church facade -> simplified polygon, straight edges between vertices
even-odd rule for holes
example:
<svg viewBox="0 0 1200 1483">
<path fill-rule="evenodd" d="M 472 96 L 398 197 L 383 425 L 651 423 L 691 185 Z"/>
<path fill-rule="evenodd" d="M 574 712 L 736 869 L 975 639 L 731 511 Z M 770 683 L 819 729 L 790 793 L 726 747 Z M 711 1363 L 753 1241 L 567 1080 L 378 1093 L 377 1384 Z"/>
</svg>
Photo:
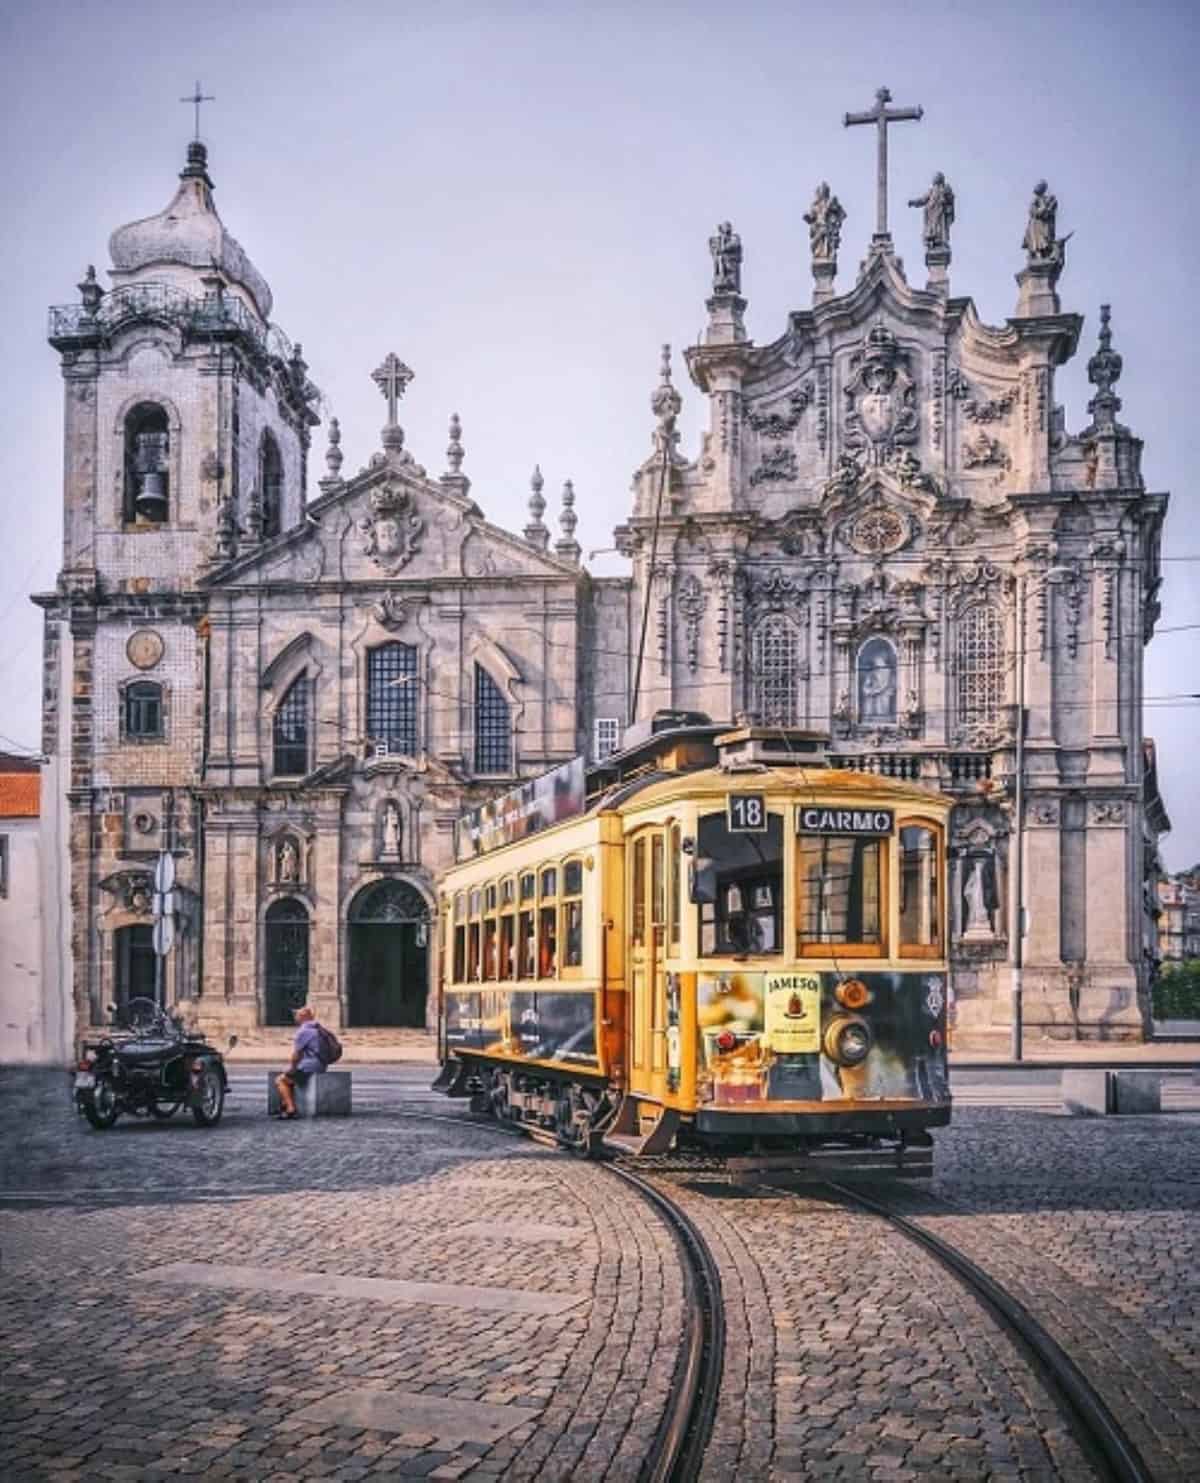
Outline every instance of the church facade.
<svg viewBox="0 0 1200 1483">
<path fill-rule="evenodd" d="M 61 358 L 65 401 L 64 561 L 56 590 L 35 599 L 45 608 L 45 746 L 60 792 L 76 1026 L 102 1023 L 108 1004 L 161 990 L 210 1029 L 266 1038 L 307 998 L 328 1023 L 378 1038 L 434 1020 L 434 895 L 460 810 L 579 754 L 613 750 L 626 723 L 668 709 L 827 731 L 838 764 L 932 784 L 956 797 L 949 913 L 961 1025 L 1005 1026 L 1015 965 L 1024 966 L 1026 1024 L 1056 1034 L 1139 1036 L 1147 998 L 1148 876 L 1162 806 L 1147 797 L 1141 711 L 1142 651 L 1156 620 L 1163 496 L 1144 489 L 1138 439 L 1117 420 L 1120 360 L 1103 310 L 1086 425 L 1072 434 L 1055 399 L 1056 370 L 1077 352 L 1083 320 L 1058 302 L 1064 247 L 1047 187 L 1033 194 L 1014 316 L 992 328 L 948 288 L 953 191 L 940 175 L 921 198 L 928 281 L 910 285 L 887 230 L 886 201 L 853 285 L 836 291 L 843 212 L 826 185 L 809 210 L 814 295 L 769 345 L 746 337 L 740 242 L 729 223 L 715 231 L 707 329 L 685 363 L 711 414 L 694 458 L 679 449 L 680 395 L 664 348 L 650 454 L 634 476 L 632 510 L 616 532 L 631 575 L 594 579 L 582 565 L 570 484 L 552 534 L 539 472 L 520 534 L 490 524 L 473 494 L 454 417 L 443 472 L 431 475 L 405 446 L 399 407 L 411 371 L 392 354 L 372 374 L 388 405 L 380 449 L 354 477 L 344 476 L 337 423 L 329 422 L 320 477 L 312 444 L 321 402 L 301 352 L 272 322 L 270 288 L 217 215 L 205 148 L 196 141 L 167 210 L 114 232 L 109 289 L 88 269 L 77 303 L 51 309 L 49 341 Z M 154 879 L 166 854 L 175 880 Z"/>
</svg>

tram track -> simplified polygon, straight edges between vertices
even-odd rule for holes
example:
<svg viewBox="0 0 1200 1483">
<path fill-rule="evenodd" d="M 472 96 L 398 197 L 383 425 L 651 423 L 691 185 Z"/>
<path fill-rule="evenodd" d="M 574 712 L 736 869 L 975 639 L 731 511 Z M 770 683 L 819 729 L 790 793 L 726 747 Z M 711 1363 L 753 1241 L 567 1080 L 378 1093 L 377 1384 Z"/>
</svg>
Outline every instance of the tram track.
<svg viewBox="0 0 1200 1483">
<path fill-rule="evenodd" d="M 719 1269 L 697 1225 L 668 1190 L 672 1180 L 724 1173 L 722 1161 L 713 1155 L 673 1154 L 643 1159 L 635 1172 L 621 1156 L 597 1165 L 635 1189 L 669 1227 L 680 1246 L 687 1293 L 688 1331 L 677 1367 L 671 1398 L 641 1477 L 643 1483 L 681 1483 L 698 1478 L 715 1415 L 721 1377 L 725 1329 Z M 962 1251 L 886 1201 L 853 1186 L 828 1180 L 805 1185 L 805 1194 L 826 1194 L 841 1204 L 880 1218 L 924 1251 L 955 1279 L 1013 1340 L 1063 1416 L 1080 1447 L 1105 1483 L 1155 1483 L 1155 1476 L 1101 1394 L 1062 1345 L 1040 1324 L 1029 1308 Z M 551 1133 L 465 1117 L 408 1111 L 401 1115 L 481 1129 L 508 1136 L 524 1136 L 566 1152 Z M 797 1193 L 771 1186 L 770 1197 Z"/>
<path fill-rule="evenodd" d="M 829 1181 L 822 1186 L 850 1205 L 880 1217 L 925 1251 L 955 1277 L 1016 1342 L 1046 1386 L 1082 1448 L 1106 1483 L 1154 1483 L 1153 1474 L 1097 1389 L 1061 1345 L 1041 1325 L 1026 1306 L 960 1250 L 903 1213 L 855 1188 Z"/>
<path fill-rule="evenodd" d="M 593 1164 L 635 1191 L 669 1229 L 679 1252 L 684 1284 L 684 1332 L 667 1403 L 652 1444 L 639 1473 L 639 1483 L 696 1483 L 712 1430 L 720 1389 L 725 1347 L 725 1319 L 719 1266 L 697 1224 L 668 1193 L 618 1160 L 599 1159 Z M 530 1127 L 510 1127 L 482 1118 L 447 1115 L 412 1109 L 394 1109 L 402 1117 L 477 1129 L 507 1137 L 528 1138 L 560 1152 L 568 1152 L 552 1133 Z"/>
</svg>

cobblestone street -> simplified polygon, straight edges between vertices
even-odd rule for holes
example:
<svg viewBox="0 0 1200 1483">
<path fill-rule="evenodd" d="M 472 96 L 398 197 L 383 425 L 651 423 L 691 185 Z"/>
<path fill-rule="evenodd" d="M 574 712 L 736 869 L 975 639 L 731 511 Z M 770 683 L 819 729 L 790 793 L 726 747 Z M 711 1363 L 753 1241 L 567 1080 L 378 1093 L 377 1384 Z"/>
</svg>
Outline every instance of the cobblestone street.
<svg viewBox="0 0 1200 1483">
<path fill-rule="evenodd" d="M 312 1478 L 635 1479 L 665 1406 L 683 1330 L 683 1277 L 674 1237 L 641 1198 L 599 1167 L 450 1118 L 462 1108 L 428 1094 L 428 1066 L 355 1070 L 355 1117 L 289 1125 L 266 1120 L 262 1072 L 238 1065 L 224 1122 L 210 1132 L 179 1120 L 92 1132 L 68 1107 L 65 1076 L 7 1072 L 0 1083 L 4 1388 L 0 1473 L 5 1479 Z M 706 1174 L 654 1174 L 700 1225 L 720 1265 L 728 1329 L 723 1383 L 705 1479 L 1090 1478 L 1094 1475 L 1051 1398 L 1010 1339 L 931 1258 L 875 1218 L 814 1194 L 740 1194 Z M 1135 1439 L 1157 1480 L 1200 1477 L 1200 1339 L 1195 1272 L 1200 1176 L 1200 1117 L 1195 1112 L 1082 1122 L 1035 1110 L 969 1106 L 940 1138 L 933 1190 L 908 1194 L 910 1213 L 960 1246 L 1034 1310 L 1087 1371 Z"/>
</svg>

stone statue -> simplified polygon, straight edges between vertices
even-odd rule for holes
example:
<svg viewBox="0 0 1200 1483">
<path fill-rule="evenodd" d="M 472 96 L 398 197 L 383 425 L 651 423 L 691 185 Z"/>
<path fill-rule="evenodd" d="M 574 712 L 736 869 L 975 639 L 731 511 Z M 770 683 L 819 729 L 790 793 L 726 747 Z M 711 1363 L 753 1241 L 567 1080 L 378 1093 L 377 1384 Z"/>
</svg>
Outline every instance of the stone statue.
<svg viewBox="0 0 1200 1483">
<path fill-rule="evenodd" d="M 401 851 L 401 829 L 399 809 L 395 802 L 389 800 L 385 807 L 383 819 L 383 855 L 399 859 Z"/>
<path fill-rule="evenodd" d="M 926 249 L 950 248 L 950 228 L 955 218 L 955 197 L 952 189 L 946 181 L 943 173 L 939 171 L 934 176 L 930 187 L 924 195 L 909 201 L 910 207 L 924 207 L 923 238 Z"/>
<path fill-rule="evenodd" d="M 714 235 L 708 241 L 713 260 L 713 294 L 739 294 L 741 287 L 741 272 L 742 250 L 740 238 L 732 229 L 731 222 L 719 223 Z"/>
<path fill-rule="evenodd" d="M 994 885 L 991 879 L 991 861 L 981 856 L 976 856 L 973 860 L 963 888 L 963 897 L 965 921 L 964 928 L 965 934 L 975 935 L 992 934 L 991 910 L 995 903 Z"/>
<path fill-rule="evenodd" d="M 896 717 L 896 679 L 893 663 L 888 652 L 880 649 L 872 653 L 865 653 L 860 660 L 859 675 L 859 717 L 864 722 L 894 722 Z"/>
<path fill-rule="evenodd" d="M 1047 184 L 1044 180 L 1037 183 L 1029 209 L 1029 217 L 1022 245 L 1026 252 L 1030 264 L 1037 262 L 1056 262 L 1060 256 L 1060 245 L 1056 237 L 1057 198 L 1049 192 Z"/>
<path fill-rule="evenodd" d="M 840 241 L 841 230 L 846 214 L 836 196 L 832 196 L 827 182 L 821 182 L 817 189 L 810 209 L 803 218 L 810 228 L 810 243 L 813 262 L 832 262 L 836 259 Z"/>
<path fill-rule="evenodd" d="M 281 883 L 297 883 L 299 876 L 299 855 L 295 842 L 289 837 L 284 840 L 280 847 L 278 861 L 278 878 Z"/>
</svg>

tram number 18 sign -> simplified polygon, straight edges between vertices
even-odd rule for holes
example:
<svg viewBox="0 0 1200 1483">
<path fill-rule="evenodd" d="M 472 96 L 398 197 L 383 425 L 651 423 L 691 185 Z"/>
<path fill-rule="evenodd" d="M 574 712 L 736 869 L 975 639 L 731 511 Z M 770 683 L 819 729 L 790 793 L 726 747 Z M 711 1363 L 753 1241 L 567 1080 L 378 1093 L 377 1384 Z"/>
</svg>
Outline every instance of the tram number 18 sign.
<svg viewBox="0 0 1200 1483">
<path fill-rule="evenodd" d="M 727 810 L 728 828 L 730 832 L 766 832 L 768 825 L 764 793 L 739 793 L 727 795 Z"/>
</svg>

